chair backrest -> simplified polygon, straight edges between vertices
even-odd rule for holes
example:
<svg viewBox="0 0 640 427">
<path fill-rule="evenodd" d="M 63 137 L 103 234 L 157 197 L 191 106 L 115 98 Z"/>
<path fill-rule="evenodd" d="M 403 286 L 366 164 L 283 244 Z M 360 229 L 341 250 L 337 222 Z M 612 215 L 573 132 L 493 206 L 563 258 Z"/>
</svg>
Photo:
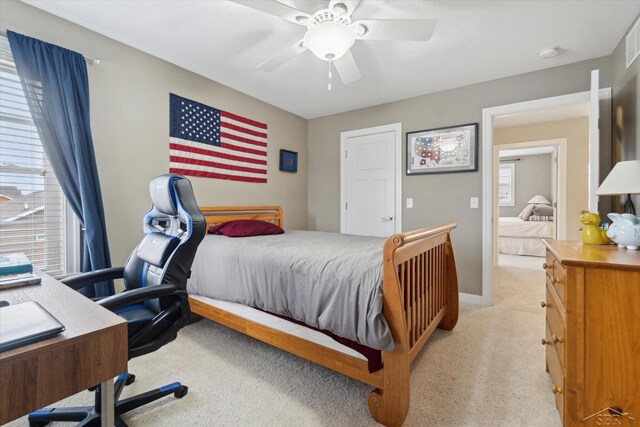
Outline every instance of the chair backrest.
<svg viewBox="0 0 640 427">
<path fill-rule="evenodd" d="M 144 239 L 132 252 L 125 266 L 124 279 L 126 289 L 133 289 L 141 287 L 170 283 L 181 289 L 185 289 L 197 248 L 205 236 L 206 224 L 204 217 L 197 205 L 190 181 L 181 175 L 165 174 L 151 180 L 149 187 L 152 204 L 150 211 L 144 216 Z M 157 313 L 165 308 L 162 300 L 150 300 L 148 307 Z"/>
</svg>

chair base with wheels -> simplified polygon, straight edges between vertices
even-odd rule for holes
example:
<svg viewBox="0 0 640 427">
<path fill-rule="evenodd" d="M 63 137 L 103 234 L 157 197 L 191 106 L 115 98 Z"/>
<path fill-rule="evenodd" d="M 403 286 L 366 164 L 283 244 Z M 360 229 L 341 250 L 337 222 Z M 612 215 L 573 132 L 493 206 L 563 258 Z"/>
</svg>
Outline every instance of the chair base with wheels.
<svg viewBox="0 0 640 427">
<path fill-rule="evenodd" d="M 122 420 L 121 415 L 159 399 L 172 394 L 179 399 L 185 396 L 188 391 L 188 387 L 178 382 L 171 383 L 135 396 L 124 399 L 119 398 L 125 386 L 132 384 L 135 380 L 135 375 L 126 373 L 119 376 L 114 384 L 115 402 L 115 427 L 127 427 L 126 423 Z M 43 427 L 52 421 L 65 422 L 78 422 L 78 427 L 92 427 L 101 425 L 101 391 L 99 385 L 95 389 L 95 406 L 52 408 L 45 408 L 32 412 L 28 417 L 30 427 Z"/>
</svg>

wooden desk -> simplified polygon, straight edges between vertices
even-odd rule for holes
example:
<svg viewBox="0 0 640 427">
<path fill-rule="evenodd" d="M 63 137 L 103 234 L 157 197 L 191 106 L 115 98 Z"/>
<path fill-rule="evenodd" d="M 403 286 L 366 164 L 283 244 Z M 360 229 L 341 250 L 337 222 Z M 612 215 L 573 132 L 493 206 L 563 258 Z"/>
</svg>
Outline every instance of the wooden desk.
<svg viewBox="0 0 640 427">
<path fill-rule="evenodd" d="M 66 330 L 56 337 L 0 353 L 0 425 L 93 386 L 103 383 L 102 406 L 104 413 L 102 424 L 113 426 L 113 378 L 127 370 L 127 326 L 124 320 L 53 278 L 41 272 L 36 273 L 42 277 L 42 284 L 0 291 L 0 300 L 5 300 L 12 304 L 28 301 L 37 301 L 66 326 Z"/>
</svg>

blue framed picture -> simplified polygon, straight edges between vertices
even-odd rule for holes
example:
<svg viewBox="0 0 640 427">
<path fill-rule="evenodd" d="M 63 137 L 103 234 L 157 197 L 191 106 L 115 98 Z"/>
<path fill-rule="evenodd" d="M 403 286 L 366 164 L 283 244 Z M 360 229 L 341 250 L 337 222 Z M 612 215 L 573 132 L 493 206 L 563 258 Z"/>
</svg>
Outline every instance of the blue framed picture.
<svg viewBox="0 0 640 427">
<path fill-rule="evenodd" d="M 286 172 L 297 172 L 298 158 L 298 153 L 292 151 L 281 149 L 280 151 L 279 170 Z"/>
</svg>

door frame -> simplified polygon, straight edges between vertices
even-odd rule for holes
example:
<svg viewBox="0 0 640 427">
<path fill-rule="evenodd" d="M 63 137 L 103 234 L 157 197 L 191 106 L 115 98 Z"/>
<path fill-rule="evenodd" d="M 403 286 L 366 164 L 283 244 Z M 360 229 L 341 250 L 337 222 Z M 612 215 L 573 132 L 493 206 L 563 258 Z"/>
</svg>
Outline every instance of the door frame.
<svg viewBox="0 0 640 427">
<path fill-rule="evenodd" d="M 395 199 L 394 203 L 395 209 L 395 228 L 394 233 L 402 233 L 402 181 L 403 176 L 402 163 L 402 123 L 394 123 L 380 126 L 341 132 L 340 137 L 340 232 L 344 234 L 346 227 L 346 209 L 344 209 L 346 202 L 346 187 L 345 176 L 346 168 L 345 153 L 347 141 L 350 138 L 357 137 L 386 132 L 395 132 L 395 158 L 394 164 L 395 172 L 394 176 L 395 184 Z"/>
<path fill-rule="evenodd" d="M 498 185 L 499 152 L 503 150 L 542 147 L 553 147 L 557 148 L 556 159 L 557 157 L 556 192 L 556 239 L 565 240 L 567 227 L 566 219 L 567 205 L 567 160 L 568 156 L 567 151 L 567 138 L 558 138 L 560 139 L 542 140 L 494 145 L 494 158 L 493 173 L 494 177 L 493 188 L 493 199 L 492 201 L 494 212 L 499 212 Z M 492 267 L 498 265 L 498 221 L 499 215 L 493 216 L 493 254 Z"/>
<path fill-rule="evenodd" d="M 494 159 L 493 152 L 494 148 L 493 139 L 493 119 L 498 116 L 536 111 L 590 102 L 590 91 L 576 93 L 487 108 L 482 109 L 482 198 L 483 202 L 482 213 L 482 294 L 478 299 L 481 304 L 487 306 L 493 306 L 493 256 L 494 250 L 493 233 L 493 216 L 494 212 L 493 199 L 493 168 Z M 600 101 L 611 102 L 611 87 L 599 90 Z M 601 128 L 610 128 L 610 121 L 608 125 L 606 121 L 611 119 L 608 114 L 600 114 Z"/>
</svg>

